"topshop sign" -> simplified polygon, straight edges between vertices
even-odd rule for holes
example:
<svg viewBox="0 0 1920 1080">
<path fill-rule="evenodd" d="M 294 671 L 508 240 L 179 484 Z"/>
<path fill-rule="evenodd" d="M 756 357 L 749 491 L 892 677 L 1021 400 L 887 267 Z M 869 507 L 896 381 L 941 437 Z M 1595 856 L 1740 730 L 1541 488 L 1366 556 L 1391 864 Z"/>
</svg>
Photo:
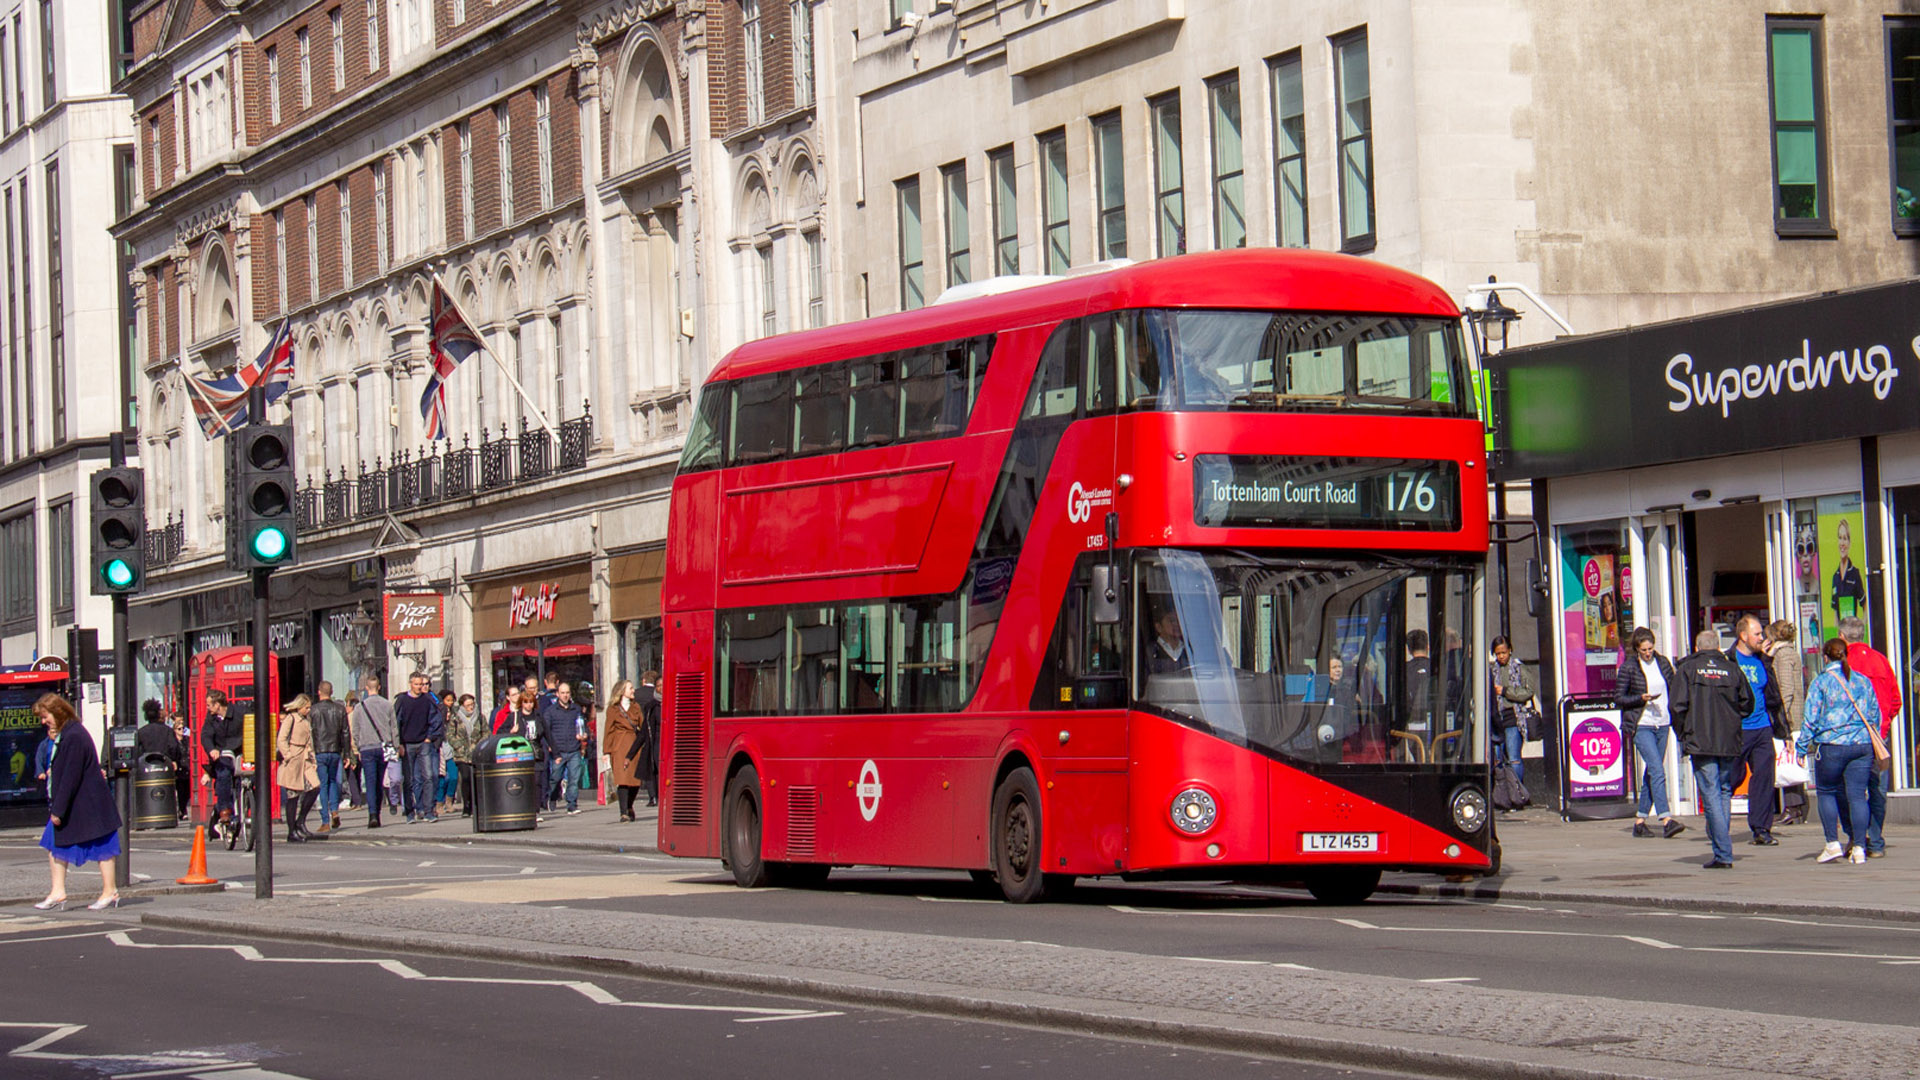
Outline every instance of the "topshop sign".
<svg viewBox="0 0 1920 1080">
<path fill-rule="evenodd" d="M 1907 281 L 1525 347 L 1491 357 L 1498 476 L 1509 478 L 1566 475 L 1704 458 L 1920 429 L 1920 392 L 1913 386 L 1915 365 L 1920 362 L 1920 281 Z"/>
</svg>

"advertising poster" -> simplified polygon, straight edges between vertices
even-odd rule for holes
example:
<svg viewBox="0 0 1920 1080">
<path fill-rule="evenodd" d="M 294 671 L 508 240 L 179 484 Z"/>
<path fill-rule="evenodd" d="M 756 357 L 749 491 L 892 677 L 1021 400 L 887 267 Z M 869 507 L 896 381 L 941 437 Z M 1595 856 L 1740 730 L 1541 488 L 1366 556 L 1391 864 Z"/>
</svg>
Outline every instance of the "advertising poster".
<svg viewBox="0 0 1920 1080">
<path fill-rule="evenodd" d="M 1863 571 L 1857 562 L 1864 554 L 1864 519 L 1861 495 L 1856 494 L 1820 497 L 1817 501 L 1819 546 L 1819 566 L 1824 588 L 1824 611 L 1830 624 L 1837 625 L 1839 619 L 1851 616 L 1866 617 L 1867 593 Z"/>
<path fill-rule="evenodd" d="M 1621 627 L 1629 617 L 1626 601 L 1631 592 L 1631 569 L 1620 547 L 1618 526 L 1610 522 L 1597 525 L 1572 527 L 1562 530 L 1560 552 L 1563 641 L 1568 664 L 1568 692 L 1575 695 L 1611 693 L 1625 635 Z"/>
<path fill-rule="evenodd" d="M 1613 555 L 1586 556 L 1582 571 L 1582 583 L 1584 595 L 1584 631 L 1588 651 L 1612 653 L 1618 648 L 1618 621 L 1619 599 L 1615 584 Z"/>
<path fill-rule="evenodd" d="M 1619 708 L 1609 701 L 1568 704 L 1563 731 L 1566 739 L 1567 796 L 1570 801 L 1601 799 L 1624 799 L 1627 794 L 1625 752 Z"/>
<path fill-rule="evenodd" d="M 32 713 L 32 704 L 44 691 L 39 686 L 0 687 L 0 804 L 14 804 L 44 801 L 45 793 L 33 770 L 36 752 L 44 736 L 44 729 Z"/>
</svg>

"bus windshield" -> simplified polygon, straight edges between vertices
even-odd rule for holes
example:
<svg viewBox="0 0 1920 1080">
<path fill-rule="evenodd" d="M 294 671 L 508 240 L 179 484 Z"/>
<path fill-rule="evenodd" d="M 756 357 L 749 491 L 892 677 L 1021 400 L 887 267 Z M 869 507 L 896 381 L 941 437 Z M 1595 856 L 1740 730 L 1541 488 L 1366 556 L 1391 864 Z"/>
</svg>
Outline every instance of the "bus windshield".
<svg viewBox="0 0 1920 1080">
<path fill-rule="evenodd" d="M 1135 626 L 1142 628 L 1132 685 L 1136 706 L 1284 759 L 1309 766 L 1469 764 L 1483 761 L 1482 743 L 1474 708 L 1479 668 L 1467 646 L 1474 641 L 1480 570 L 1464 560 L 1273 556 L 1254 552 L 1163 549 L 1140 554 L 1134 572 Z"/>
<path fill-rule="evenodd" d="M 1160 408 L 1277 410 L 1382 409 L 1444 415 L 1471 415 L 1471 395 L 1465 386 L 1464 359 L 1458 324 L 1454 320 L 1411 316 L 1251 311 L 1172 310 L 1149 312 L 1145 329 L 1156 354 L 1173 357 L 1164 367 L 1175 385 L 1160 388 Z"/>
</svg>

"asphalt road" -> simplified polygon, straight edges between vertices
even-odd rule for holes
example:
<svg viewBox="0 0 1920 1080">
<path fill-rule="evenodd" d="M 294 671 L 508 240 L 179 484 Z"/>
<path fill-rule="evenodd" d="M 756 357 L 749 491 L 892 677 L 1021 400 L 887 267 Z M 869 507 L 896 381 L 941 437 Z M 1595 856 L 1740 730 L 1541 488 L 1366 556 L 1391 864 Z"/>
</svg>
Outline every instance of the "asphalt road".
<svg viewBox="0 0 1920 1080">
<path fill-rule="evenodd" d="M 14 1080 L 65 1080 L 137 1075 L 262 1080 L 356 1080 L 368 1076 L 627 1078 L 652 1074 L 680 1078 L 771 1076 L 826 1080 L 865 1077 L 1045 1076 L 1050 1080 L 1118 1080 L 1186 1075 L 1315 1080 L 1376 1074 L 873 1010 L 824 1008 L 810 1002 L 544 969 L 146 930 L 127 918 L 0 914 L 0 960 L 9 974 L 0 987 L 0 1073 Z"/>
</svg>

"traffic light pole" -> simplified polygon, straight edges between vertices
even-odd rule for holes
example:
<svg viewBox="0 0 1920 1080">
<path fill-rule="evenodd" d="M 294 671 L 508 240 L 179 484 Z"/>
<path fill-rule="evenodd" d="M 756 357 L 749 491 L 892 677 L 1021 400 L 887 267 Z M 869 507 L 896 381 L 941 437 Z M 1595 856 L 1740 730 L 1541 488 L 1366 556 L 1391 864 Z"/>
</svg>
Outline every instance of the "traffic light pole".
<svg viewBox="0 0 1920 1080">
<path fill-rule="evenodd" d="M 255 844 L 255 899 L 271 899 L 273 895 L 273 863 L 272 850 L 274 831 L 271 820 L 272 758 L 274 746 L 271 734 L 277 714 L 277 703 L 270 701 L 268 633 L 268 610 L 270 567 L 251 571 L 253 598 L 253 663 L 255 724 L 253 741 L 254 775 L 254 805 L 252 838 Z M 265 387 L 255 384 L 249 393 L 249 424 L 266 425 Z M 238 508 L 229 506 L 228 513 L 236 513 Z"/>
<path fill-rule="evenodd" d="M 112 646 L 115 658 L 114 681 L 115 688 L 113 713 L 118 726 L 134 726 L 134 666 L 128 639 L 128 598 L 123 592 L 112 595 Z M 109 760 L 115 760 L 115 793 L 120 819 L 119 838 L 121 854 L 115 863 L 116 888 L 131 885 L 131 820 L 133 813 L 133 768 L 119 768 L 118 756 L 109 749 Z M 110 436 L 110 465 L 116 469 L 125 465 L 124 433 L 117 431 Z M 110 740 L 131 735 L 129 731 L 109 733 Z"/>
</svg>

